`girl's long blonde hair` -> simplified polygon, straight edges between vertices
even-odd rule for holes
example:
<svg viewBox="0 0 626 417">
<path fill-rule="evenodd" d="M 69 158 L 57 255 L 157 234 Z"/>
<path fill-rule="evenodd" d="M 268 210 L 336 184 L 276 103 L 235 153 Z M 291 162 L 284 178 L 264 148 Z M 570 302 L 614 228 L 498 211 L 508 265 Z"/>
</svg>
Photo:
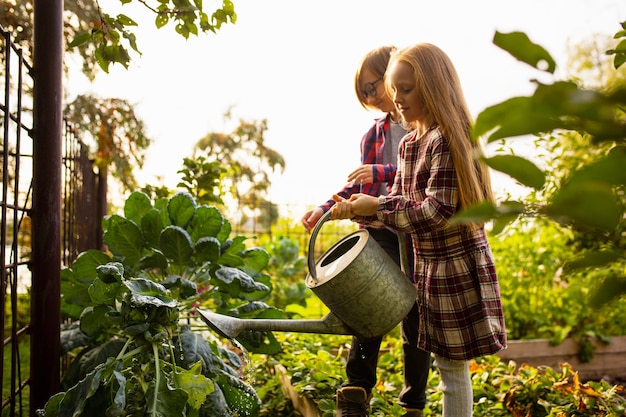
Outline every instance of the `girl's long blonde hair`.
<svg viewBox="0 0 626 417">
<path fill-rule="evenodd" d="M 494 201 L 488 167 L 477 158 L 482 152 L 479 141 L 473 141 L 470 134 L 472 121 L 456 70 L 448 56 L 437 46 L 427 43 L 422 43 L 400 50 L 392 57 L 393 61 L 406 63 L 412 67 L 415 77 L 416 87 L 424 103 L 426 115 L 424 123 L 427 127 L 435 123 L 439 125 L 449 143 L 452 159 L 455 166 L 459 191 L 459 208 L 465 208 L 485 200 Z"/>
</svg>

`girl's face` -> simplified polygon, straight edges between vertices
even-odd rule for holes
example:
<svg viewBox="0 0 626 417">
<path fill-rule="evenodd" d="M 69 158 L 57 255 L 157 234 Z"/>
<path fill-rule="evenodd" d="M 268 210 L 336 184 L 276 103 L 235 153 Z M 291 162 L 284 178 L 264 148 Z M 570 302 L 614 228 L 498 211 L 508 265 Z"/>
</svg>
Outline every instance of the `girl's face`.
<svg viewBox="0 0 626 417">
<path fill-rule="evenodd" d="M 364 69 L 360 75 L 360 88 L 366 103 L 370 107 L 375 108 L 383 112 L 388 113 L 395 110 L 394 104 L 391 98 L 386 94 L 383 77 L 379 76 L 368 69 Z"/>
<path fill-rule="evenodd" d="M 416 82 L 412 67 L 405 62 L 396 62 L 392 64 L 389 73 L 389 79 L 393 94 L 393 102 L 405 121 L 410 123 L 423 121 L 425 114 L 424 103 L 416 86 Z"/>
</svg>

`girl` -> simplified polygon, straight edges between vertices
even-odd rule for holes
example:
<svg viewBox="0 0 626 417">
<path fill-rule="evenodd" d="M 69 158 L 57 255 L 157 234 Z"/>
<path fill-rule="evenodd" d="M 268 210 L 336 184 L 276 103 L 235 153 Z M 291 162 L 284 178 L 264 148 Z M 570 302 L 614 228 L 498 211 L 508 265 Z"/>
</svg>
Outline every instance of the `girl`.
<svg viewBox="0 0 626 417">
<path fill-rule="evenodd" d="M 355 193 L 348 200 L 336 195 L 331 219 L 350 219 L 367 224 L 380 223 L 412 235 L 415 277 L 418 288 L 419 323 L 414 324 L 419 330 L 418 347 L 434 353 L 441 380 L 444 417 L 471 417 L 473 407 L 473 397 L 468 360 L 484 355 L 493 354 L 506 347 L 506 335 L 498 282 L 490 248 L 482 224 L 460 224 L 449 221 L 456 212 L 482 201 L 493 199 L 487 167 L 475 158 L 479 145 L 470 138 L 471 119 L 455 68 L 446 54 L 435 45 L 423 43 L 402 50 L 392 58 L 386 76 L 385 85 L 403 119 L 413 129 L 400 144 L 398 170 L 390 195 L 377 197 Z"/>
<path fill-rule="evenodd" d="M 384 87 L 383 80 L 391 55 L 396 49 L 391 46 L 384 46 L 373 50 L 365 55 L 355 75 L 355 87 L 357 98 L 364 108 L 385 113 L 383 117 L 378 118 L 361 140 L 361 165 L 348 175 L 349 184 L 338 193 L 346 199 L 356 193 L 362 192 L 372 196 L 387 195 L 393 183 L 396 171 L 398 144 L 406 132 L 401 123 L 401 117 Z M 363 340 L 353 337 L 346 367 L 347 381 L 338 391 L 336 397 L 337 417 L 348 416 L 369 417 L 369 404 L 372 389 L 377 383 L 376 373 L 377 361 L 382 337 L 369 340 Z M 399 397 L 399 403 L 407 409 L 406 417 L 421 417 L 426 400 L 425 390 L 431 362 L 430 353 L 417 348 L 417 304 L 402 322 L 404 372 L 404 388 Z M 397 264 L 401 264 L 398 237 L 395 231 L 389 228 L 368 227 L 368 232 Z M 311 230 L 326 211 L 336 203 L 331 199 L 324 204 L 308 212 L 303 216 L 302 221 L 307 231 Z"/>
</svg>

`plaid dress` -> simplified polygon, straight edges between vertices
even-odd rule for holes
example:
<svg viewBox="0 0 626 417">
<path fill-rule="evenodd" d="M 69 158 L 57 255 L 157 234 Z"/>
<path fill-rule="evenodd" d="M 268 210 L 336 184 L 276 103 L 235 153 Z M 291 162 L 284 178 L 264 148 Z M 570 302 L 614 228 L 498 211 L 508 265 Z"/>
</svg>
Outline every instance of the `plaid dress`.
<svg viewBox="0 0 626 417">
<path fill-rule="evenodd" d="M 448 221 L 456 212 L 458 197 L 457 179 L 448 143 L 439 127 L 435 126 L 418 138 L 414 132 L 407 135 L 400 144 L 398 169 L 390 196 L 380 196 L 377 215 L 370 217 L 370 221 L 381 221 L 387 225 L 411 235 L 413 244 L 416 285 L 418 289 L 417 301 L 420 315 L 418 346 L 422 349 L 452 360 L 465 360 L 494 353 L 506 347 L 506 333 L 498 283 L 492 255 L 483 227 L 472 231 L 461 225 L 449 225 Z"/>
</svg>

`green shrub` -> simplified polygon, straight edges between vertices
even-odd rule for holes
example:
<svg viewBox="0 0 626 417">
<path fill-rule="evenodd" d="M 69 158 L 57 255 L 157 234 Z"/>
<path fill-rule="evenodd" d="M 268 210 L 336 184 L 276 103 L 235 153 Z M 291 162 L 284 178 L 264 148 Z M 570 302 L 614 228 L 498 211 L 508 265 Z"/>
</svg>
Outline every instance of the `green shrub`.
<svg viewBox="0 0 626 417">
<path fill-rule="evenodd" d="M 549 338 L 555 344 L 559 344 L 568 336 L 583 342 L 591 337 L 606 341 L 611 336 L 626 335 L 626 310 L 615 307 L 619 299 L 598 307 L 589 305 L 594 286 L 600 281 L 597 277 L 601 271 L 591 270 L 567 274 L 563 274 L 563 266 L 572 256 L 570 248 L 571 232 L 552 222 L 538 219 L 530 225 L 519 222 L 512 225 L 501 235 L 489 237 L 496 264 L 500 284 L 507 329 L 509 339 Z"/>
</svg>

